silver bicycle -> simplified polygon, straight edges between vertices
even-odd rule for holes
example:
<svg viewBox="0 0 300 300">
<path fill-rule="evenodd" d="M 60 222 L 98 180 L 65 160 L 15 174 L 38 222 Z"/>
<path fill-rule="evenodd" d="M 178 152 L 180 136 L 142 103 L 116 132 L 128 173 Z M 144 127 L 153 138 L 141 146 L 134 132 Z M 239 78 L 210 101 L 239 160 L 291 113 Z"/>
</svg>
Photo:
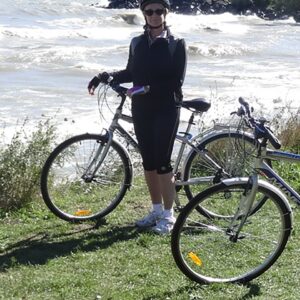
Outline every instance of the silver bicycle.
<svg viewBox="0 0 300 300">
<path fill-rule="evenodd" d="M 138 151 L 138 145 L 133 135 L 121 125 L 119 121 L 132 122 L 132 117 L 123 113 L 123 107 L 127 97 L 127 88 L 117 85 L 110 84 L 100 87 L 103 92 L 99 93 L 99 103 L 106 100 L 107 90 L 111 89 L 121 98 L 108 129 L 104 129 L 101 134 L 92 134 L 88 133 L 71 137 L 56 147 L 48 158 L 42 170 L 41 181 L 41 190 L 44 201 L 48 207 L 55 215 L 64 220 L 73 222 L 80 221 L 101 219 L 114 210 L 123 198 L 128 189 L 132 186 L 133 174 L 133 165 L 131 156 L 124 145 L 125 144 Z M 191 112 L 189 120 L 185 131 L 177 134 L 176 140 L 181 143 L 174 164 L 174 172 L 176 179 L 176 191 L 183 190 L 189 199 L 210 185 L 218 183 L 222 179 L 245 174 L 246 166 L 252 161 L 244 160 L 237 163 L 237 154 L 232 138 L 241 140 L 250 151 L 256 148 L 255 140 L 251 134 L 235 129 L 225 128 L 217 130 L 211 129 L 193 136 L 191 130 L 195 118 L 200 116 L 210 108 L 210 103 L 204 99 L 199 98 L 188 101 L 183 101 L 181 106 Z M 182 207 L 177 196 L 176 203 L 177 210 Z M 121 136 L 122 145 L 115 137 Z M 208 214 L 214 215 L 214 211 L 207 211 Z"/>
<path fill-rule="evenodd" d="M 269 141 L 275 149 L 280 149 L 280 143 L 268 126 L 264 118 L 257 120 L 251 115 L 251 111 L 247 102 L 240 97 L 241 107 L 239 111 L 242 120 L 252 129 L 258 146 L 253 154 L 254 158 L 250 177 L 224 179 L 218 184 L 200 193 L 186 205 L 177 218 L 172 235 L 172 252 L 175 260 L 181 271 L 191 279 L 200 283 L 227 282 L 245 283 L 257 277 L 271 267 L 281 254 L 289 238 L 292 228 L 291 208 L 285 196 L 300 204 L 300 197 L 265 161 L 270 160 L 280 160 L 300 163 L 300 155 L 266 148 Z M 250 154 L 238 140 L 240 156 L 248 157 Z M 215 211 L 214 215 L 209 215 L 205 211 Z M 264 176 L 267 180 L 261 180 L 258 176 Z"/>
</svg>

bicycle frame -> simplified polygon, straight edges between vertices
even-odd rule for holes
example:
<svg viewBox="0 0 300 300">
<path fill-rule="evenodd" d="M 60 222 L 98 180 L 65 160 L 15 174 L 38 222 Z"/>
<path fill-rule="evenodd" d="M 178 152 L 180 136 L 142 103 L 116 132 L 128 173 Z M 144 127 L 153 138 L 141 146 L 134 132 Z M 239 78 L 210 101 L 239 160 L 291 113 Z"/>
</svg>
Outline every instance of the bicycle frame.
<svg viewBox="0 0 300 300">
<path fill-rule="evenodd" d="M 178 172 L 184 151 L 187 145 L 192 149 L 205 158 L 205 159 L 212 167 L 222 171 L 222 167 L 215 163 L 204 150 L 200 150 L 197 148 L 196 141 L 201 137 L 211 134 L 216 131 L 214 129 L 210 129 L 194 136 L 190 133 L 192 125 L 193 125 L 195 116 L 199 116 L 201 118 L 204 112 L 192 111 L 185 132 L 179 132 L 176 136 L 176 140 L 181 143 L 174 165 L 173 171 L 176 180 L 175 183 L 176 186 L 193 185 L 203 183 L 212 182 L 213 178 L 211 177 L 203 178 L 195 178 L 184 182 L 180 176 L 183 172 Z M 115 131 L 136 150 L 138 151 L 138 143 L 119 122 L 120 119 L 128 123 L 133 123 L 132 117 L 127 115 L 122 112 L 123 106 L 126 100 L 126 94 L 120 93 L 121 101 L 115 112 L 111 123 L 108 129 L 104 129 L 105 133 L 101 134 L 106 137 L 106 144 L 99 147 L 93 159 L 86 172 L 82 177 L 87 181 L 95 175 L 104 159 L 108 151 L 113 139 Z M 186 163 L 183 163 L 183 169 L 184 169 Z"/>
<path fill-rule="evenodd" d="M 231 241 L 236 242 L 239 238 L 243 238 L 243 236 L 239 236 L 243 226 L 246 221 L 248 216 L 252 213 L 251 209 L 252 209 L 258 188 L 258 183 L 265 185 L 267 184 L 268 188 L 278 194 L 282 193 L 282 199 L 284 199 L 283 193 L 297 204 L 300 205 L 300 195 L 287 183 L 266 163 L 266 159 L 274 160 L 278 161 L 283 160 L 289 162 L 293 162 L 300 163 L 300 155 L 284 151 L 278 151 L 267 149 L 264 143 L 259 145 L 258 149 L 258 153 L 253 166 L 253 173 L 247 178 L 226 179 L 221 182 L 229 187 L 232 181 L 240 181 L 247 182 L 248 186 L 245 190 L 241 198 L 233 219 L 231 221 L 227 231 Z M 267 179 L 267 182 L 262 181 L 257 178 L 261 175 Z"/>
<path fill-rule="evenodd" d="M 293 162 L 300 163 L 300 155 L 284 151 L 265 150 L 265 148 L 262 152 L 261 158 L 258 158 L 256 169 L 262 175 L 266 177 L 268 181 L 277 187 L 289 198 L 299 205 L 300 205 L 300 195 L 287 183 L 269 166 L 268 166 L 264 160 L 265 159 L 278 160 L 276 161 L 283 160 L 289 162 Z"/>
<path fill-rule="evenodd" d="M 267 149 L 264 147 L 260 147 L 259 154 L 255 160 L 254 170 L 252 175 L 248 178 L 241 178 L 224 180 L 223 183 L 229 186 L 233 180 L 240 181 L 248 180 L 249 188 L 245 190 L 238 207 L 232 220 L 231 221 L 227 231 L 231 241 L 235 241 L 239 238 L 239 234 L 251 211 L 255 198 L 258 189 L 259 175 L 263 176 L 267 179 L 268 187 L 279 195 L 280 191 L 297 204 L 300 205 L 300 195 L 287 183 L 266 163 L 265 159 L 280 160 L 284 160 L 290 162 L 300 163 L 300 155 L 282 151 L 276 151 Z M 260 181 L 261 185 L 264 181 Z M 237 222 L 238 222 L 238 226 L 236 227 Z"/>
</svg>

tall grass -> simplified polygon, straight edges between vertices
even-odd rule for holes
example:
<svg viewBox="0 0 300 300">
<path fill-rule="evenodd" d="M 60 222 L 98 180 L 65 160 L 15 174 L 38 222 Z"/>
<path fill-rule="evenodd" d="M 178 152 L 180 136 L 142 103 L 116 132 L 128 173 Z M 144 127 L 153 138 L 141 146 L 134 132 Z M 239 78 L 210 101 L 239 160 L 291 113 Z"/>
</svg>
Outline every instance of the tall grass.
<svg viewBox="0 0 300 300">
<path fill-rule="evenodd" d="M 0 208 L 2 213 L 11 210 L 23 207 L 28 203 L 36 199 L 39 194 L 39 185 L 41 169 L 46 159 L 49 154 L 56 136 L 55 133 L 55 126 L 51 124 L 50 120 L 40 121 L 31 133 L 27 133 L 28 129 L 26 128 L 27 120 L 25 120 L 21 128 L 14 135 L 10 143 L 2 146 L 0 149 Z"/>
<path fill-rule="evenodd" d="M 290 112 L 290 115 L 286 122 L 284 122 L 278 127 L 280 128 L 279 137 L 281 141 L 283 146 L 288 148 L 290 150 L 295 153 L 300 153 L 300 109 L 299 109 L 295 112 Z M 280 117 L 277 118 L 280 120 Z"/>
<path fill-rule="evenodd" d="M 274 128 L 281 142 L 283 150 L 289 151 L 296 154 L 300 154 L 300 109 L 293 111 L 287 106 L 278 112 L 274 117 L 272 123 L 272 128 Z M 287 163 L 283 161 L 278 161 L 273 163 L 273 166 L 280 175 L 300 194 L 300 164 L 294 163 Z"/>
</svg>

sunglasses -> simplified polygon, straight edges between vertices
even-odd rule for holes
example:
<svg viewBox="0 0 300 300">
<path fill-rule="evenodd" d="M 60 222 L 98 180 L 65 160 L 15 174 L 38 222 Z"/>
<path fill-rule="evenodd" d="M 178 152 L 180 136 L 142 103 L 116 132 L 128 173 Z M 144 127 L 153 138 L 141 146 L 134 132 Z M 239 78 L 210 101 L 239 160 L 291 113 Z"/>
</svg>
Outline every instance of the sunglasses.
<svg viewBox="0 0 300 300">
<path fill-rule="evenodd" d="M 147 16 L 151 16 L 155 13 L 156 15 L 160 16 L 165 13 L 165 9 L 155 9 L 157 10 L 147 9 L 149 10 L 144 10 L 145 15 Z"/>
</svg>

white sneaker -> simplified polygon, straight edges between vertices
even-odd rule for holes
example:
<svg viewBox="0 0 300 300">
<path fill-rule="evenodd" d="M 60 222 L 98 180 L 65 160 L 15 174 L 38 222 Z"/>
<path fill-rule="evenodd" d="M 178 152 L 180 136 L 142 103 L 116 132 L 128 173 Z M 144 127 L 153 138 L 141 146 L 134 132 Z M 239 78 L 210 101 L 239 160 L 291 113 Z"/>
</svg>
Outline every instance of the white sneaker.
<svg viewBox="0 0 300 300">
<path fill-rule="evenodd" d="M 139 227 L 143 228 L 155 226 L 157 221 L 162 218 L 162 212 L 159 212 L 151 211 L 149 214 L 140 220 L 136 221 L 136 226 Z"/>
<path fill-rule="evenodd" d="M 167 217 L 169 218 L 163 217 L 165 218 L 161 218 L 157 223 L 156 226 L 153 227 L 152 230 L 153 231 L 156 233 L 161 234 L 169 234 L 173 229 L 176 219 L 175 217 Z"/>
</svg>

